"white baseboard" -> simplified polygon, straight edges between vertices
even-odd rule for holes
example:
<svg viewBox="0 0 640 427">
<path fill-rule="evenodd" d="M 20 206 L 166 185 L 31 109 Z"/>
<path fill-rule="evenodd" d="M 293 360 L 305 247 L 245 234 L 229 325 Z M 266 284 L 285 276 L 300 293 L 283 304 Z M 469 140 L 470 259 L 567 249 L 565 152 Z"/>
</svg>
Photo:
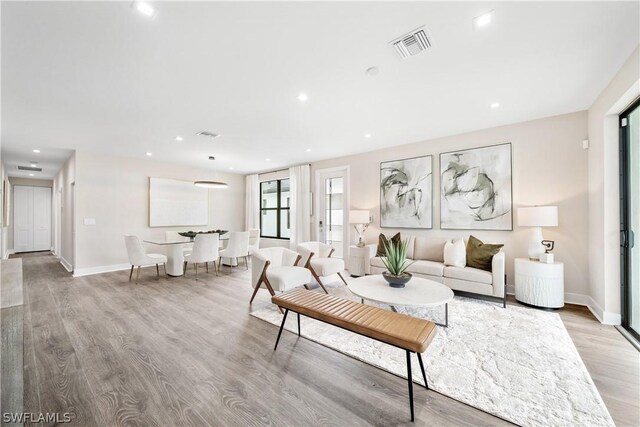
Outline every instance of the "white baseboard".
<svg viewBox="0 0 640 427">
<path fill-rule="evenodd" d="M 572 293 L 565 293 L 565 303 L 586 306 L 600 323 L 607 325 L 621 325 L 621 316 L 622 315 L 610 312 L 605 312 L 591 296 L 582 294 Z M 507 294 L 511 295 L 515 295 L 514 285 L 507 285 Z"/>
<path fill-rule="evenodd" d="M 131 268 L 131 265 L 127 263 L 128 264 L 119 264 L 103 266 L 92 267 L 76 269 L 73 273 L 73 277 L 78 277 L 97 274 L 110 272 L 117 271 L 127 270 Z"/>
<path fill-rule="evenodd" d="M 68 272 L 72 272 L 73 270 L 72 264 L 62 257 L 59 257 L 60 262 L 63 266 Z"/>
</svg>

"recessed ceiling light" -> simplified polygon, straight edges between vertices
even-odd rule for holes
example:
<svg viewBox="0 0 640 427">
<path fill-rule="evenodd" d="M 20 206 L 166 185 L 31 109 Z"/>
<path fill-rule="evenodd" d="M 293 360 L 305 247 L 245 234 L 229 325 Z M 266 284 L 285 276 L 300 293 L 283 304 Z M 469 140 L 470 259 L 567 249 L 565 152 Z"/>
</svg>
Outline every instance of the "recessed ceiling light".
<svg viewBox="0 0 640 427">
<path fill-rule="evenodd" d="M 30 167 L 37 167 L 37 163 L 30 163 Z"/>
<path fill-rule="evenodd" d="M 267 161 L 271 161 L 271 159 L 269 158 L 264 159 Z"/>
<path fill-rule="evenodd" d="M 31 173 L 28 175 L 32 177 L 35 175 L 32 173 Z"/>
<path fill-rule="evenodd" d="M 234 168 L 233 167 L 229 167 L 229 170 L 234 170 Z"/>
<path fill-rule="evenodd" d="M 38 149 L 33 149 L 33 151 L 32 149 L 33 153 L 40 153 L 40 150 Z"/>
<path fill-rule="evenodd" d="M 134 8 L 140 13 L 150 18 L 155 18 L 158 12 L 158 10 L 149 3 L 141 1 L 135 1 L 132 3 L 132 7 Z"/>
<path fill-rule="evenodd" d="M 375 66 L 369 68 L 364 72 L 369 76 L 375 76 L 379 74 L 379 68 Z"/>
<path fill-rule="evenodd" d="M 176 136 L 175 140 L 179 142 L 182 141 L 183 141 L 183 137 L 179 136 Z"/>
<path fill-rule="evenodd" d="M 150 152 L 146 152 L 146 156 L 151 156 L 154 155 Z"/>
<path fill-rule="evenodd" d="M 478 28 L 486 26 L 491 23 L 493 10 L 477 17 L 473 19 L 474 25 L 477 29 Z"/>
<path fill-rule="evenodd" d="M 363 136 L 366 138 L 371 138 L 372 136 L 372 134 L 371 133 L 367 133 Z"/>
<path fill-rule="evenodd" d="M 307 148 L 306 151 L 307 152 L 311 152 L 311 148 Z"/>
<path fill-rule="evenodd" d="M 300 93 L 297 98 L 300 101 L 304 101 L 308 100 L 308 98 L 307 94 L 303 93 Z"/>
<path fill-rule="evenodd" d="M 490 104 L 490 108 L 492 109 L 496 109 L 500 107 L 500 103 L 498 102 L 494 102 Z"/>
</svg>

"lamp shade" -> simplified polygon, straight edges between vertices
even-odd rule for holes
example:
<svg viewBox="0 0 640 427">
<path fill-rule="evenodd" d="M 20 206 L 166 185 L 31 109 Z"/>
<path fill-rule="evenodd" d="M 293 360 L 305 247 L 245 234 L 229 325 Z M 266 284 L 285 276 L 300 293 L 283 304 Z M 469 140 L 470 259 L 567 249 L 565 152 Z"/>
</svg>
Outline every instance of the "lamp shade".
<svg viewBox="0 0 640 427">
<path fill-rule="evenodd" d="M 350 211 L 349 212 L 349 223 L 354 224 L 369 224 L 370 222 L 370 215 L 369 211 L 363 210 L 352 210 Z"/>
<path fill-rule="evenodd" d="M 558 226 L 558 210 L 557 206 L 535 206 L 533 207 L 526 207 L 518 208 L 517 212 L 518 214 L 518 226 L 549 227 Z"/>
</svg>

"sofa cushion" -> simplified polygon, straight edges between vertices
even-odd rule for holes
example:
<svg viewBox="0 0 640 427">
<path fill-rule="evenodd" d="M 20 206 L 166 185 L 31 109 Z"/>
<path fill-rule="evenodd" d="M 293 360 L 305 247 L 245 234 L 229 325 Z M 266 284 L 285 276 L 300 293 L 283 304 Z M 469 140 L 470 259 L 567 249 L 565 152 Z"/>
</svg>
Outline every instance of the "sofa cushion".
<svg viewBox="0 0 640 427">
<path fill-rule="evenodd" d="M 392 244 L 399 245 L 401 244 L 401 238 L 400 231 L 393 236 L 389 240 L 384 234 L 380 233 L 379 236 L 377 251 L 376 256 L 378 257 L 382 257 L 386 255 L 386 251 L 385 246 L 390 241 Z"/>
<path fill-rule="evenodd" d="M 483 270 L 470 267 L 466 267 L 462 268 L 458 267 L 448 266 L 444 268 L 444 277 L 487 284 L 492 284 L 492 274 L 489 272 Z"/>
<path fill-rule="evenodd" d="M 492 269 L 492 259 L 495 254 L 497 254 L 504 245 L 502 244 L 487 244 L 472 236 L 470 236 L 466 246 L 467 256 L 467 266 L 489 271 Z"/>
<path fill-rule="evenodd" d="M 375 267 L 384 268 L 386 269 L 386 267 L 383 262 L 381 257 L 376 256 L 376 257 L 370 259 L 370 265 Z"/>
<path fill-rule="evenodd" d="M 448 266 L 453 266 L 462 268 L 466 266 L 466 246 L 464 240 L 461 238 L 452 242 L 450 241 L 445 242 L 444 249 L 444 264 Z"/>
<path fill-rule="evenodd" d="M 416 273 L 426 275 L 442 277 L 444 269 L 445 268 L 443 263 L 425 260 L 417 260 L 406 270 L 411 273 Z"/>
<path fill-rule="evenodd" d="M 426 260 L 438 262 L 444 262 L 444 244 L 448 239 L 443 238 L 421 237 L 415 237 L 415 246 L 413 255 L 415 260 Z"/>
</svg>

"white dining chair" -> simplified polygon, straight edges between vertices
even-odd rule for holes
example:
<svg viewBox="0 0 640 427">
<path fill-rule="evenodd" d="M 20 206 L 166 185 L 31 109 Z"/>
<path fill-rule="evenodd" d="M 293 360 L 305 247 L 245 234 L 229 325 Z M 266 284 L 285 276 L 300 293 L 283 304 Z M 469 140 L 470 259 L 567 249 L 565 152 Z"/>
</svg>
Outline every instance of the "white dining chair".
<svg viewBox="0 0 640 427">
<path fill-rule="evenodd" d="M 209 270 L 208 262 L 212 262 L 217 276 L 218 274 L 218 269 L 217 262 L 219 255 L 219 234 L 215 233 L 196 234 L 192 250 L 189 253 L 185 254 L 184 269 L 185 274 L 189 262 L 194 264 L 196 279 L 198 279 L 198 264 L 204 262 L 207 274 Z"/>
<path fill-rule="evenodd" d="M 272 296 L 277 292 L 283 292 L 301 286 L 306 286 L 311 280 L 311 274 L 308 269 L 300 265 L 301 255 L 287 248 L 279 247 L 269 247 L 252 252 L 251 273 L 251 284 L 254 289 L 250 302 L 251 304 L 260 288 L 266 288 Z"/>
<path fill-rule="evenodd" d="M 260 229 L 249 229 L 248 232 L 249 233 L 248 250 L 249 255 L 250 255 L 255 251 L 259 249 L 260 239 Z"/>
<path fill-rule="evenodd" d="M 247 259 L 248 255 L 249 231 L 245 231 L 243 232 L 230 232 L 227 247 L 219 252 L 220 258 L 227 258 L 229 261 L 230 272 L 232 272 L 232 260 L 235 260 L 237 265 L 239 259 L 243 259 L 246 267 L 248 270 L 248 264 Z"/>
<path fill-rule="evenodd" d="M 129 281 L 131 281 L 134 267 L 137 267 L 136 278 L 136 283 L 138 283 L 140 268 L 146 266 L 151 266 L 155 264 L 157 272 L 157 276 L 159 277 L 159 264 L 162 263 L 166 276 L 166 268 L 167 256 L 162 254 L 150 253 L 146 253 L 139 238 L 133 235 L 125 235 L 124 238 L 130 264 L 132 265 L 129 277 Z"/>
<path fill-rule="evenodd" d="M 311 273 L 322 289 L 327 293 L 328 292 L 320 278 L 337 274 L 346 286 L 347 284 L 341 273 L 346 268 L 343 260 L 339 258 L 332 258 L 331 256 L 335 250 L 331 245 L 321 242 L 314 241 L 302 243 L 297 245 L 297 251 L 301 254 L 302 258 L 301 264 L 308 268 Z"/>
</svg>

